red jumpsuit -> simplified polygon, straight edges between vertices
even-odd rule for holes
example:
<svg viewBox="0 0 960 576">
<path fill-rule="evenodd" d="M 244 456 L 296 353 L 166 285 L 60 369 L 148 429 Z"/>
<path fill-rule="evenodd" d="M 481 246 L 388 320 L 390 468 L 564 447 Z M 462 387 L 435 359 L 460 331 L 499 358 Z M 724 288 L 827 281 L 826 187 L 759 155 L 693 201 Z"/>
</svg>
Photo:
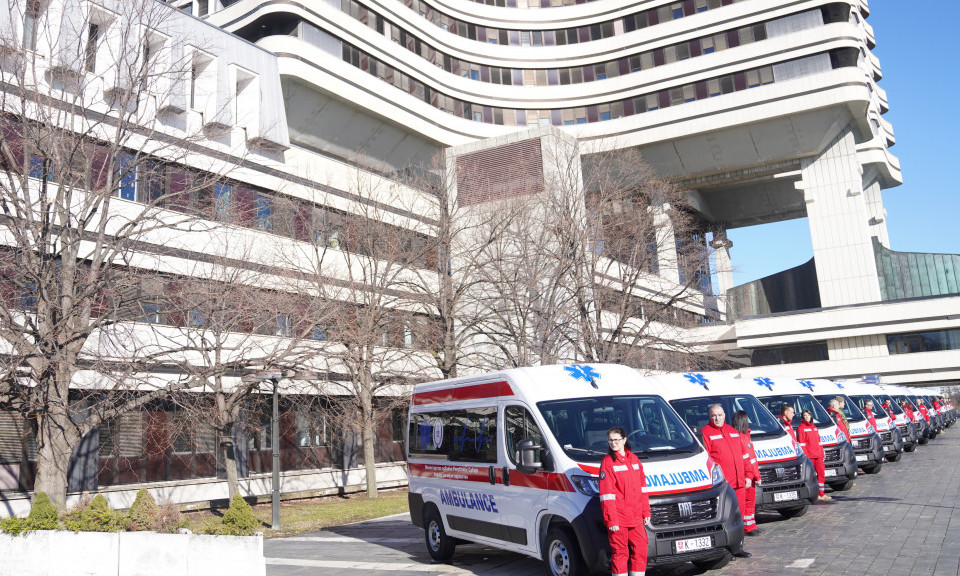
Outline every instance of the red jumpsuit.
<svg viewBox="0 0 960 576">
<path fill-rule="evenodd" d="M 919 411 L 927 423 L 931 422 L 930 421 L 930 418 L 928 409 L 926 408 L 925 404 L 921 403 L 918 402 Z"/>
<path fill-rule="evenodd" d="M 845 436 L 848 441 L 852 442 L 852 439 L 850 438 L 849 431 L 846 421 L 842 414 L 838 411 L 831 408 L 827 408 L 828 413 L 835 422 Z"/>
<path fill-rule="evenodd" d="M 747 510 L 745 489 L 746 471 L 750 456 L 744 449 L 738 433 L 732 426 L 725 424 L 721 427 L 717 427 L 711 422 L 702 428 L 703 443 L 709 455 L 716 464 L 720 466 L 726 480 L 735 491 L 741 511 Z"/>
<path fill-rule="evenodd" d="M 877 428 L 876 420 L 872 411 L 865 407 L 864 412 L 867 417 L 868 421 L 873 428 L 876 432 Z"/>
<path fill-rule="evenodd" d="M 824 464 L 825 454 L 821 444 L 819 429 L 812 422 L 802 422 L 797 430 L 798 438 L 801 447 L 804 452 L 812 462 L 816 472 L 819 484 L 819 494 L 821 497 L 825 495 L 825 468 Z"/>
<path fill-rule="evenodd" d="M 614 575 L 627 575 L 628 569 L 633 572 L 642 572 L 646 570 L 648 541 L 644 522 L 651 514 L 648 495 L 643 491 L 646 481 L 642 465 L 637 457 L 630 450 L 624 450 L 624 454 L 606 455 L 602 461 L 600 469 L 599 486 L 601 507 L 612 551 L 611 570 Z M 617 527 L 615 531 L 608 530 Z"/>
<path fill-rule="evenodd" d="M 757 529 L 755 515 L 756 485 L 760 478 L 760 474 L 757 456 L 752 443 L 751 432 L 749 427 L 745 433 L 740 433 L 741 444 L 749 457 L 745 464 L 745 475 L 753 481 L 749 488 L 745 488 L 745 507 L 742 511 L 743 513 L 744 527 L 745 534 L 751 532 Z"/>
<path fill-rule="evenodd" d="M 783 428 L 787 431 L 794 441 L 794 442 L 798 442 L 797 436 L 792 426 L 792 422 L 786 418 L 782 413 L 779 420 Z"/>
</svg>

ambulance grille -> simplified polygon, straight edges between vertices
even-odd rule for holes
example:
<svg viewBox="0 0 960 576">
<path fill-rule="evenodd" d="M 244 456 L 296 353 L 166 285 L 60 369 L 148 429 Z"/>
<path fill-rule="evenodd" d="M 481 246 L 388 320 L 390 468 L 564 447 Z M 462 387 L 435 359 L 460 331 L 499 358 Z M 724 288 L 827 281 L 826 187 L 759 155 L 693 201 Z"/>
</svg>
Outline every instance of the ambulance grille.
<svg viewBox="0 0 960 576">
<path fill-rule="evenodd" d="M 762 483 L 766 485 L 777 484 L 785 482 L 795 482 L 800 479 L 800 466 L 791 466 L 789 467 L 783 467 L 783 472 L 782 476 L 777 473 L 778 467 L 761 468 L 760 471 Z"/>
<path fill-rule="evenodd" d="M 651 513 L 653 526 L 670 526 L 710 520 L 716 517 L 717 511 L 717 498 L 710 499 L 689 502 L 691 508 L 684 510 L 686 503 L 671 503 L 651 505 Z"/>
<path fill-rule="evenodd" d="M 855 441 L 854 446 L 855 450 L 865 450 L 870 449 L 870 439 L 859 439 Z"/>
<path fill-rule="evenodd" d="M 888 431 L 884 432 L 882 432 L 880 436 L 883 443 L 888 443 L 892 442 L 892 433 Z"/>
<path fill-rule="evenodd" d="M 840 459 L 840 449 L 837 445 L 833 447 L 827 448 L 824 449 L 825 457 L 825 462 L 838 462 Z"/>
</svg>

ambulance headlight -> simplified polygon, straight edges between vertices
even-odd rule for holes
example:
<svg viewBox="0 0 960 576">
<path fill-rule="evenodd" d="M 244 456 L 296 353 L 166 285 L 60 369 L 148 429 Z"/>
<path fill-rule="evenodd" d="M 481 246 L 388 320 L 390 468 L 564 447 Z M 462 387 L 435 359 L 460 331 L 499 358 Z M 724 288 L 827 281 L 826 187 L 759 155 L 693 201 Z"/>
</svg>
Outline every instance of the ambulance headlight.
<svg viewBox="0 0 960 576">
<path fill-rule="evenodd" d="M 712 470 L 711 474 L 712 486 L 716 486 L 724 481 L 724 478 L 721 467 L 719 465 L 715 465 Z"/>
<path fill-rule="evenodd" d="M 599 494 L 599 478 L 593 476 L 573 475 L 572 478 L 573 483 L 577 490 L 583 494 L 591 497 Z"/>
</svg>

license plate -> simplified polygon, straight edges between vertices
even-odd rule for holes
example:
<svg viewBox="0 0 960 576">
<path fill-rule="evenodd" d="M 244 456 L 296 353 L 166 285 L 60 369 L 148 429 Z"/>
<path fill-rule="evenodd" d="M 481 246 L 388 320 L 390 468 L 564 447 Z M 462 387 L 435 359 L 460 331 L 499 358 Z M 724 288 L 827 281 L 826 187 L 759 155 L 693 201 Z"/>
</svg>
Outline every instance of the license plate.
<svg viewBox="0 0 960 576">
<path fill-rule="evenodd" d="M 682 553 L 700 550 L 708 549 L 712 547 L 712 542 L 711 537 L 707 536 L 708 537 L 702 537 L 680 540 L 675 541 L 674 546 L 676 553 Z"/>
<path fill-rule="evenodd" d="M 837 475 L 837 470 L 835 469 L 825 469 L 825 477 L 836 477 Z"/>
<path fill-rule="evenodd" d="M 855 458 L 857 462 L 867 461 L 868 460 L 868 456 L 864 454 L 859 454 L 861 455 L 856 455 Z"/>
<path fill-rule="evenodd" d="M 775 503 L 784 501 L 797 500 L 799 497 L 797 491 L 790 491 L 788 492 L 773 493 Z"/>
</svg>

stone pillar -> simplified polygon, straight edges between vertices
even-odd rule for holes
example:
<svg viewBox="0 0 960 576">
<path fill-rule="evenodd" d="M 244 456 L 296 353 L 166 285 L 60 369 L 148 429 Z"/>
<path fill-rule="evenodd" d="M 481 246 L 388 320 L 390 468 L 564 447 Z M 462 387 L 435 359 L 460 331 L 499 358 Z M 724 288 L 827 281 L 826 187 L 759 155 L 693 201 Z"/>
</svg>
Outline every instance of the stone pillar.
<svg viewBox="0 0 960 576">
<path fill-rule="evenodd" d="M 672 282 L 679 284 L 680 278 L 675 230 L 669 215 L 672 210 L 671 204 L 664 204 L 653 208 L 657 250 L 659 276 Z"/>
<path fill-rule="evenodd" d="M 711 243 L 714 253 L 718 286 L 718 297 L 724 298 L 728 290 L 733 288 L 732 265 L 729 252 L 733 245 L 733 242 L 727 238 L 726 231 L 722 230 L 715 233 L 714 239 Z"/>
<path fill-rule="evenodd" d="M 821 305 L 827 307 L 879 301 L 881 297 L 870 228 L 870 215 L 864 193 L 862 179 L 862 168 L 857 157 L 854 135 L 848 126 L 817 158 L 803 160 L 801 168 L 802 178 L 796 185 L 804 193 L 817 273 Z"/>
</svg>

